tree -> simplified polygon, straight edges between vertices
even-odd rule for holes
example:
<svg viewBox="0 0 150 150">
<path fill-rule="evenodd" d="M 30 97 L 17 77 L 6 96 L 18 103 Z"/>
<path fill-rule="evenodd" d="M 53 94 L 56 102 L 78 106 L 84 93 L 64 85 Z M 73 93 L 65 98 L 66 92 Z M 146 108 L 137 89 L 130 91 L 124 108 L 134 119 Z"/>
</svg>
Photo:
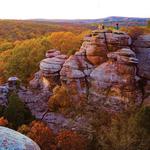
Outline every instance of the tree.
<svg viewBox="0 0 150 150">
<path fill-rule="evenodd" d="M 4 70 L 5 68 L 5 74 L 4 74 L 6 77 L 7 78 L 11 76 L 16 76 L 20 78 L 25 84 L 31 76 L 36 72 L 39 65 L 39 62 L 44 58 L 45 54 L 46 51 L 51 48 L 51 45 L 49 41 L 45 38 L 38 38 L 36 39 L 26 40 L 16 45 L 15 48 L 12 49 L 12 52 L 9 58 L 7 59 L 6 64 Z M 25 70 L 27 71 L 24 71 Z"/>
<path fill-rule="evenodd" d="M 21 101 L 17 94 L 13 92 L 13 93 L 10 94 L 8 100 L 8 107 L 6 109 L 4 113 L 4 117 L 8 119 L 7 120 L 11 123 L 13 128 L 16 129 L 21 125 L 24 124 L 31 122 L 34 118 L 31 113 L 27 106 Z"/>
<path fill-rule="evenodd" d="M 49 110 L 52 111 L 56 111 L 65 112 L 69 109 L 71 108 L 71 102 L 69 94 L 67 88 L 63 85 L 61 86 L 57 86 L 53 89 L 53 93 L 52 98 L 51 96 L 48 103 L 49 107 Z"/>
</svg>

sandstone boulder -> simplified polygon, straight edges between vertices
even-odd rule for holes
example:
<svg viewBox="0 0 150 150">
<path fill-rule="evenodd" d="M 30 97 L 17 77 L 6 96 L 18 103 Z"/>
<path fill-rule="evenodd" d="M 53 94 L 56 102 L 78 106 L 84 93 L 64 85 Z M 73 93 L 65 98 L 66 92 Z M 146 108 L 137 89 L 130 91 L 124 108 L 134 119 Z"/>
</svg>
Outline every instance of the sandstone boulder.
<svg viewBox="0 0 150 150">
<path fill-rule="evenodd" d="M 0 127 L 0 149 L 3 150 L 40 150 L 39 146 L 32 140 L 24 135 L 11 129 L 3 127 Z"/>
<path fill-rule="evenodd" d="M 48 58 L 43 59 L 40 63 L 40 70 L 42 73 L 42 80 L 43 86 L 47 88 L 48 86 L 51 89 L 53 89 L 54 86 L 60 83 L 60 77 L 59 73 L 67 57 L 66 55 L 61 54 L 61 52 L 57 50 L 56 52 L 53 48 L 52 50 L 50 50 L 46 53 L 46 57 Z"/>
</svg>

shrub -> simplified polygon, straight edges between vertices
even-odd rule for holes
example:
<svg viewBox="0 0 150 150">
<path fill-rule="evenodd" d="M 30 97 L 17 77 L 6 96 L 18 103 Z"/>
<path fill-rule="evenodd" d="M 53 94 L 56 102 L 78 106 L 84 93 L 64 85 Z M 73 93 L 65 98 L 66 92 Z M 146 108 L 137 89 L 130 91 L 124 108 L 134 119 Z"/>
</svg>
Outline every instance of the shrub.
<svg viewBox="0 0 150 150">
<path fill-rule="evenodd" d="M 65 112 L 65 110 L 71 107 L 71 103 L 70 98 L 68 91 L 66 87 L 62 85 L 63 86 L 56 86 L 53 91 L 53 95 L 54 96 L 50 97 L 48 104 L 49 104 L 49 110 L 52 111 L 58 111 Z"/>
<path fill-rule="evenodd" d="M 57 147 L 61 149 L 62 150 L 86 150 L 87 148 L 87 143 L 84 137 L 80 135 L 75 132 L 71 131 L 62 131 L 57 135 L 56 139 L 57 143 Z"/>
<path fill-rule="evenodd" d="M 4 113 L 4 117 L 8 119 L 7 120 L 11 123 L 12 123 L 12 127 L 15 129 L 17 129 L 17 127 L 23 124 L 31 122 L 34 118 L 31 113 L 30 111 L 27 107 L 20 99 L 17 94 L 13 92 L 13 93 L 10 94 L 8 100 L 8 106 Z"/>
<path fill-rule="evenodd" d="M 18 131 L 26 135 L 36 142 L 40 147 L 43 150 L 51 150 L 51 147 L 54 143 L 54 136 L 51 129 L 49 128 L 48 127 L 45 123 L 38 121 L 33 121 L 28 125 L 22 125 L 22 126 L 18 128 Z"/>
<path fill-rule="evenodd" d="M 148 132 L 146 133 L 150 134 L 150 107 L 146 106 L 148 107 L 143 107 L 137 114 L 136 116 L 137 126 L 142 129 L 146 131 L 144 132 Z"/>
<path fill-rule="evenodd" d="M 3 117 L 1 117 L 0 120 L 0 126 L 8 126 L 8 120 Z"/>
</svg>

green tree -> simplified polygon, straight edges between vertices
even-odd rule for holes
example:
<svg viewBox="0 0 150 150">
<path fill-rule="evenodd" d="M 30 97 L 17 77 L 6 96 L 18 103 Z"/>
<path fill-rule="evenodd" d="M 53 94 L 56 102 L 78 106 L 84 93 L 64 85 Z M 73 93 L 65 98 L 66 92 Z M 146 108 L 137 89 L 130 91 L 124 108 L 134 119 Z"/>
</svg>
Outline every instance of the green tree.
<svg viewBox="0 0 150 150">
<path fill-rule="evenodd" d="M 4 117 L 8 119 L 7 120 L 11 123 L 12 123 L 12 127 L 15 129 L 17 129 L 17 127 L 23 124 L 25 124 L 31 122 L 34 118 L 28 108 L 20 99 L 17 94 L 13 92 L 13 93 L 10 94 L 8 100 L 8 106 L 4 113 Z"/>
</svg>

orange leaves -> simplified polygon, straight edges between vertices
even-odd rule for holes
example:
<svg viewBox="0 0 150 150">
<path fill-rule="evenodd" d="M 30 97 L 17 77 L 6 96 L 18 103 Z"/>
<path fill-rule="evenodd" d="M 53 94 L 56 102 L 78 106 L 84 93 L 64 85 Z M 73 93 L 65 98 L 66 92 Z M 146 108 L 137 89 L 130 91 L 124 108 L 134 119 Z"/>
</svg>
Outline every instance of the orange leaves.
<svg viewBox="0 0 150 150">
<path fill-rule="evenodd" d="M 20 127 L 19 127 L 18 131 L 26 135 L 32 139 L 40 146 L 41 150 L 55 150 L 59 149 L 64 150 L 86 150 L 87 148 L 87 141 L 84 137 L 77 133 L 72 131 L 67 131 L 69 130 L 59 132 L 57 135 L 53 134 L 52 130 L 44 123 L 40 121 L 34 121 L 27 125 L 23 125 Z"/>
<path fill-rule="evenodd" d="M 42 122 L 38 121 L 35 121 L 31 122 L 29 126 L 25 125 L 23 125 L 17 130 L 20 132 L 25 134 L 32 139 L 40 146 L 42 150 L 49 150 L 52 148 L 50 148 L 52 144 L 53 142 L 54 144 L 54 136 L 51 129 L 50 128 L 49 129 L 47 125 Z"/>
<path fill-rule="evenodd" d="M 3 117 L 1 117 L 0 120 L 0 126 L 8 126 L 8 120 Z"/>
<path fill-rule="evenodd" d="M 89 33 L 89 31 L 85 31 L 80 34 L 76 35 L 75 33 L 71 32 L 54 32 L 48 37 L 52 45 L 52 47 L 60 50 L 64 53 L 67 54 L 71 55 L 72 54 L 76 51 L 79 50 L 80 47 L 82 43 L 82 40 L 85 35 L 85 34 Z"/>
<path fill-rule="evenodd" d="M 84 139 L 85 138 L 75 132 L 71 131 L 63 131 L 61 132 L 60 132 L 56 138 L 57 143 L 57 147 L 62 149 L 63 150 L 86 150 L 86 145 L 87 147 L 86 143 L 86 140 Z"/>
</svg>

